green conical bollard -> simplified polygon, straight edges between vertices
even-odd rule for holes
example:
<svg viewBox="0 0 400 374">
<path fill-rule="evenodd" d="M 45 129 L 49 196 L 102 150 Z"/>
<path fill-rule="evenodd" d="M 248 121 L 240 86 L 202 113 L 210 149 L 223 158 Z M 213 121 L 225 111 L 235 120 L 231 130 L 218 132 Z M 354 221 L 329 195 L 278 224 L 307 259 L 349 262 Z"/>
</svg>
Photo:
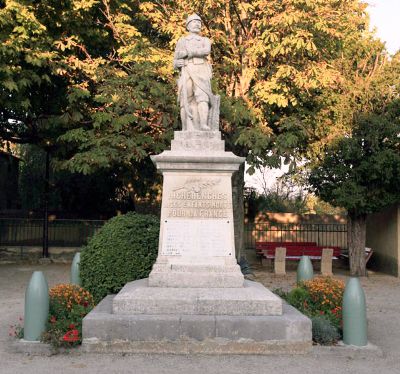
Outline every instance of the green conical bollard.
<svg viewBox="0 0 400 374">
<path fill-rule="evenodd" d="M 367 329 L 366 306 L 365 295 L 358 278 L 353 277 L 348 280 L 346 285 L 343 297 L 343 342 L 348 345 L 365 346 L 368 344 L 367 335 Z"/>
<path fill-rule="evenodd" d="M 49 310 L 49 291 L 47 281 L 42 271 L 35 271 L 32 276 L 26 290 L 25 297 L 24 327 L 24 339 L 30 341 L 36 341 L 40 340 L 41 334 L 45 331 Z"/>
<path fill-rule="evenodd" d="M 80 271 L 79 266 L 80 268 L 80 252 L 77 252 L 74 256 L 71 266 L 71 284 L 81 285 Z"/>
<path fill-rule="evenodd" d="M 297 270 L 297 283 L 299 283 L 302 281 L 311 280 L 313 277 L 313 267 L 310 259 L 309 256 L 305 256 L 303 255 L 300 260 Z"/>
</svg>

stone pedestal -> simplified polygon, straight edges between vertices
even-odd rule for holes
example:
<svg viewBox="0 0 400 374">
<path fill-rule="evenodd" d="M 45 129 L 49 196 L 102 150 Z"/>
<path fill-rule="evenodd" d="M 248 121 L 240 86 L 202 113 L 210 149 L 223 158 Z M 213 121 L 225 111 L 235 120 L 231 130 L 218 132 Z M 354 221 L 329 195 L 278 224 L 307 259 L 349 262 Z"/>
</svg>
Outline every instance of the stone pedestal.
<svg viewBox="0 0 400 374">
<path fill-rule="evenodd" d="M 216 353 L 263 353 L 296 351 L 304 352 L 311 348 L 311 322 L 295 310 L 282 307 L 282 300 L 259 283 L 245 281 L 235 257 L 234 230 L 231 179 L 234 172 L 238 170 L 244 159 L 224 150 L 224 144 L 219 131 L 177 131 L 170 150 L 151 158 L 163 176 L 163 193 L 158 256 L 148 279 L 128 283 L 115 297 L 110 297 L 83 320 L 83 346 L 90 351 L 164 352 L 185 353 L 191 352 Z"/>
<path fill-rule="evenodd" d="M 244 279 L 235 257 L 231 178 L 233 174 L 245 160 L 224 150 L 224 145 L 219 131 L 187 131 L 183 132 L 175 132 L 175 138 L 172 142 L 171 150 L 151 158 L 163 176 L 163 193 L 160 231 L 159 254 L 149 278 L 149 287 L 170 287 L 209 288 L 242 287 Z"/>
</svg>

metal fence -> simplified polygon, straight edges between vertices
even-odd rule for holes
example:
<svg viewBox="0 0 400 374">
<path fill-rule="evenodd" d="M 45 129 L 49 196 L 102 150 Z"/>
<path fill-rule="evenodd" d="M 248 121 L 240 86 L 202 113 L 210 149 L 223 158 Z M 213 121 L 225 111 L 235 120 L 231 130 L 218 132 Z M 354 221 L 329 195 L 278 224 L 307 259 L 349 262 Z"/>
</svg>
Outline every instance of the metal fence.
<svg viewBox="0 0 400 374">
<path fill-rule="evenodd" d="M 56 219 L 49 222 L 48 236 L 49 246 L 72 247 L 79 247 L 86 244 L 88 239 L 103 225 L 105 221 L 99 220 L 72 220 Z M 41 246 L 43 242 L 43 220 L 39 219 L 25 219 L 11 218 L 13 219 L 0 218 L 0 245 L 5 246 Z"/>
<path fill-rule="evenodd" d="M 309 224 L 257 223 L 257 224 L 245 224 L 245 246 L 250 249 L 255 247 L 255 241 L 310 242 L 314 241 L 321 246 L 337 246 L 343 248 L 347 248 L 347 226 L 344 224 Z M 49 246 L 72 247 L 79 247 L 86 244 L 88 239 L 106 222 L 102 220 L 78 220 L 56 219 L 49 222 Z M 43 220 L 37 219 L 0 218 L 0 245 L 5 246 L 41 246 L 43 242 Z"/>
<path fill-rule="evenodd" d="M 245 227 L 245 244 L 246 248 L 251 249 L 255 248 L 255 241 L 272 242 L 315 242 L 320 246 L 336 246 L 346 250 L 347 246 L 347 224 L 312 224 L 308 223 L 304 224 L 292 223 L 272 223 L 269 222 L 265 223 L 247 224 Z"/>
</svg>

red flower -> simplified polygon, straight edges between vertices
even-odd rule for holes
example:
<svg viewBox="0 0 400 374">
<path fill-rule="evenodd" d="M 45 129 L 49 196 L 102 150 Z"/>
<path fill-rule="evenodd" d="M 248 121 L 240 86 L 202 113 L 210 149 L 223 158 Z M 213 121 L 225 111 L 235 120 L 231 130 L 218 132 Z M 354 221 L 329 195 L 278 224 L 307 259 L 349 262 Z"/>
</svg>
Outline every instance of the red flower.
<svg viewBox="0 0 400 374">
<path fill-rule="evenodd" d="M 74 324 L 70 324 L 69 327 L 69 329 L 74 329 L 75 327 L 75 325 Z"/>
<path fill-rule="evenodd" d="M 83 304 L 83 305 L 85 308 L 88 307 L 89 304 L 88 301 L 84 301 Z"/>
<path fill-rule="evenodd" d="M 63 341 L 70 342 L 75 342 L 79 340 L 79 334 L 78 330 L 69 330 L 63 337 Z"/>
<path fill-rule="evenodd" d="M 56 318 L 55 316 L 51 316 L 50 321 L 51 323 L 55 323 L 57 319 Z"/>
</svg>

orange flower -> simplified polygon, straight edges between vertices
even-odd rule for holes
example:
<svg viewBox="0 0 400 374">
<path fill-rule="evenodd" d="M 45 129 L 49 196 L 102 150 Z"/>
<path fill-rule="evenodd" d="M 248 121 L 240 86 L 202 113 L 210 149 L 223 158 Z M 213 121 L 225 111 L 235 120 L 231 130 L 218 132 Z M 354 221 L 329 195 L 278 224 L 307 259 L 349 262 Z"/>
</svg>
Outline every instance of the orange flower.
<svg viewBox="0 0 400 374">
<path fill-rule="evenodd" d="M 52 288 L 49 293 L 50 298 L 51 302 L 53 300 L 62 305 L 69 310 L 73 308 L 74 305 L 82 304 L 83 299 L 87 304 L 87 306 L 94 306 L 93 298 L 89 292 L 80 287 L 76 285 L 68 284 L 59 284 Z"/>
</svg>

